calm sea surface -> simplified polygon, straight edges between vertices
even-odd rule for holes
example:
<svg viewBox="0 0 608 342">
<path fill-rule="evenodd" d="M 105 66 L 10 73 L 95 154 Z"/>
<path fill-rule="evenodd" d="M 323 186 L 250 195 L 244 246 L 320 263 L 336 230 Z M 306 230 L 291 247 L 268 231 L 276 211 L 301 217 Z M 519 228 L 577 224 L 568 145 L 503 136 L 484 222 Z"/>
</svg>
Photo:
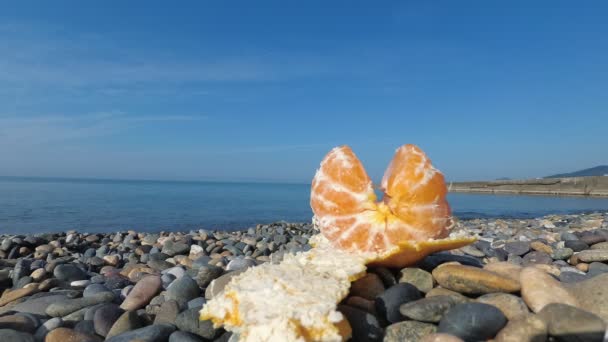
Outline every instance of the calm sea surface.
<svg viewBox="0 0 608 342">
<path fill-rule="evenodd" d="M 299 222 L 310 221 L 312 214 L 309 205 L 310 185 L 298 184 L 192 182 L 40 179 L 0 177 L 0 233 L 22 233 L 53 232 L 72 229 L 83 231 L 106 232 L 131 229 L 145 231 L 197 229 L 201 228 L 230 230 L 246 228 L 259 223 L 267 223 L 281 220 Z M 449 200 L 455 215 L 462 218 L 483 217 L 536 217 L 553 213 L 571 213 L 608 210 L 608 199 L 598 199 L 570 197 L 519 196 L 462 194 L 449 194 Z"/>
</svg>

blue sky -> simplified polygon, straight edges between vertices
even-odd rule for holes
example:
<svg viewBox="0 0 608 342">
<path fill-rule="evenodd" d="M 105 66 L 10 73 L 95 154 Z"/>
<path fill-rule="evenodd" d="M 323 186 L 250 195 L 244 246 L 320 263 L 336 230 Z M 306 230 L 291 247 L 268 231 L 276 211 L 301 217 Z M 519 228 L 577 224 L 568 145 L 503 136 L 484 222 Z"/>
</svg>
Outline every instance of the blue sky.
<svg viewBox="0 0 608 342">
<path fill-rule="evenodd" d="M 494 179 L 500 177 L 535 177 L 608 163 L 607 143 L 608 119 L 608 4 L 601 1 L 576 2 L 566 1 L 517 1 L 500 3 L 485 1 L 421 1 L 371 2 L 346 1 L 180 2 L 180 6 L 150 1 L 109 1 L 85 4 L 79 1 L 19 2 L 1 6 L 0 21 L 0 175 L 165 179 L 259 180 L 308 182 L 325 153 L 335 145 L 350 144 L 377 182 L 397 147 L 408 142 L 421 146 L 450 180 Z"/>
</svg>

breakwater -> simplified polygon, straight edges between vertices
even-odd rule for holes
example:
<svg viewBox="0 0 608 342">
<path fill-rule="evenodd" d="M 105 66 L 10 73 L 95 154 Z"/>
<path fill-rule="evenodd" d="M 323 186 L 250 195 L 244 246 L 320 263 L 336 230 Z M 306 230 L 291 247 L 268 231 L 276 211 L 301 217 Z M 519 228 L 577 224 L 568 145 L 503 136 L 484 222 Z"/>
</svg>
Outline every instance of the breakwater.
<svg viewBox="0 0 608 342">
<path fill-rule="evenodd" d="M 512 180 L 504 180 L 481 182 L 448 182 L 449 192 L 476 193 L 507 194 L 526 194 L 572 196 L 608 197 L 608 176 L 595 176 L 591 177 L 548 178 L 544 179 Z"/>
</svg>

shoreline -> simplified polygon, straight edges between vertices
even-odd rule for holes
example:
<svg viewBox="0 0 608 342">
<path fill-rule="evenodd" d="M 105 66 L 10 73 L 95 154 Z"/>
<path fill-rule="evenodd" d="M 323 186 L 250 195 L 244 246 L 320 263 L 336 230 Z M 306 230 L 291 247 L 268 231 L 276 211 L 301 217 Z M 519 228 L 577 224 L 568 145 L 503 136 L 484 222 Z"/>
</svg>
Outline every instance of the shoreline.
<svg viewBox="0 0 608 342">
<path fill-rule="evenodd" d="M 256 265 L 281 262 L 284 254 L 310 250 L 309 238 L 318 232 L 309 223 L 276 222 L 236 231 L 143 232 L 83 233 L 74 231 L 28 235 L 0 234 L 0 290 L 4 291 L 0 301 L 0 340 L 30 341 L 37 340 L 60 342 L 70 338 L 86 341 L 126 341 L 149 336 L 151 341 L 227 341 L 231 333 L 212 326 L 210 322 L 198 320 L 198 312 L 207 301 L 217 295 L 230 278 Z M 379 341 L 419 340 L 423 336 L 441 330 L 445 320 L 453 320 L 450 325 L 466 327 L 467 331 L 484 330 L 489 336 L 522 333 L 527 329 L 509 329 L 509 324 L 523 314 L 542 318 L 538 302 L 542 295 L 528 296 L 524 288 L 544 286 L 554 299 L 557 293 L 566 293 L 577 300 L 583 309 L 605 329 L 608 316 L 608 211 L 583 214 L 554 214 L 528 219 L 473 218 L 456 220 L 453 232 L 465 232 L 479 236 L 477 243 L 455 250 L 433 254 L 418 264 L 403 269 L 369 268 L 366 276 L 352 284 L 350 294 L 340 304 L 339 309 L 349 321 L 355 334 Z M 482 312 L 483 319 L 476 320 L 475 327 L 465 326 L 471 322 L 443 312 L 435 322 L 424 318 L 407 320 L 398 313 L 414 310 L 419 314 L 427 314 L 435 301 L 445 308 L 468 304 L 468 314 Z M 416 296 L 394 298 L 390 293 L 406 286 Z M 486 318 L 503 315 L 506 323 L 496 329 Z M 379 300 L 396 313 L 390 315 L 377 309 Z M 531 272 L 531 278 L 512 279 L 513 274 Z M 487 315 L 488 305 L 499 309 Z M 559 307 L 555 310 L 579 310 L 570 308 Z M 440 299 L 427 300 L 439 294 Z M 601 291 L 587 291 L 591 287 Z"/>
<path fill-rule="evenodd" d="M 608 176 L 591 176 L 589 177 L 549 178 L 543 179 L 512 180 L 465 182 L 449 182 L 447 191 L 457 193 L 505 194 L 537 195 L 558 196 L 593 197 L 602 198 L 608 197 Z"/>
</svg>

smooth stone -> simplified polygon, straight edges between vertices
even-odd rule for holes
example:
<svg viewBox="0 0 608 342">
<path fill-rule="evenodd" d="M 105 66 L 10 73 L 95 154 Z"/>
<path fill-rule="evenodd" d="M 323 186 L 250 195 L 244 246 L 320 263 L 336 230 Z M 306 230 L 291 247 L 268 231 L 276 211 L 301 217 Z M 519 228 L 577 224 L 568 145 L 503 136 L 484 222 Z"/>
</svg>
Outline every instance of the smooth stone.
<svg viewBox="0 0 608 342">
<path fill-rule="evenodd" d="M 402 322 L 394 323 L 386 327 L 385 334 L 383 342 L 400 342 L 404 341 L 413 342 L 419 342 L 426 336 L 433 334 L 437 331 L 437 327 L 435 325 L 431 324 L 413 321 L 406 321 Z"/>
<path fill-rule="evenodd" d="M 580 261 L 588 263 L 595 262 L 603 262 L 608 261 L 608 250 L 596 249 L 598 250 L 585 250 L 580 252 L 576 254 L 577 259 Z"/>
<path fill-rule="evenodd" d="M 13 342 L 35 342 L 34 338 L 31 334 L 23 332 L 19 332 L 11 329 L 0 329 L 0 341 Z M 71 341 L 61 341 L 64 342 L 73 342 Z"/>
<path fill-rule="evenodd" d="M 36 292 L 38 288 L 32 287 L 28 287 L 26 288 L 20 288 L 18 289 L 5 291 L 0 298 L 0 307 L 19 299 L 30 295 Z"/>
<path fill-rule="evenodd" d="M 60 327 L 63 323 L 62 319 L 58 317 L 54 318 L 49 319 L 40 326 L 36 331 L 34 335 L 35 340 L 39 341 L 43 341 L 45 336 L 51 331 L 55 329 Z"/>
<path fill-rule="evenodd" d="M 110 291 L 107 287 L 102 284 L 91 284 L 86 287 L 83 292 L 83 297 L 90 297 L 103 292 L 110 292 Z"/>
<path fill-rule="evenodd" d="M 562 234 L 561 232 L 560 239 L 563 241 L 575 240 L 579 240 L 579 238 L 574 234 L 570 232 L 563 232 Z"/>
<path fill-rule="evenodd" d="M 197 283 L 201 288 L 205 288 L 215 279 L 219 277 L 223 274 L 224 270 L 220 267 L 212 265 L 205 264 L 198 268 L 198 272 L 196 278 Z"/>
<path fill-rule="evenodd" d="M 554 261 L 553 260 L 550 255 L 544 252 L 540 251 L 535 251 L 527 254 L 523 257 L 523 261 L 522 264 L 525 268 L 525 266 L 529 266 L 535 264 L 550 264 Z"/>
<path fill-rule="evenodd" d="M 575 252 L 579 252 L 585 250 L 586 250 L 590 247 L 585 242 L 578 240 L 568 240 L 564 242 L 564 247 L 572 249 Z"/>
<path fill-rule="evenodd" d="M 356 336 L 358 341 L 382 341 L 384 332 L 380 324 L 375 316 L 365 311 L 345 305 L 339 305 L 338 309 L 347 319 L 352 329 L 352 336 Z"/>
<path fill-rule="evenodd" d="M 90 280 L 78 280 L 70 282 L 70 285 L 71 287 L 84 288 L 90 284 L 91 283 Z"/>
<path fill-rule="evenodd" d="M 218 336 L 219 331 L 213 327 L 213 323 L 209 320 L 199 320 L 200 314 L 198 309 L 188 309 L 177 316 L 175 323 L 179 330 L 189 332 L 207 339 L 212 339 Z"/>
<path fill-rule="evenodd" d="M 181 306 L 185 306 L 187 302 L 199 296 L 201 291 L 196 281 L 189 276 L 185 275 L 180 278 L 172 282 L 167 289 L 165 297 L 169 300 L 170 299 L 176 300 Z"/>
<path fill-rule="evenodd" d="M 95 311 L 94 317 L 93 319 L 95 331 L 98 335 L 105 337 L 108 333 L 114 324 L 122 314 L 123 310 L 119 306 L 115 304 L 106 304 L 101 307 Z"/>
<path fill-rule="evenodd" d="M 186 274 L 186 270 L 184 270 L 184 268 L 179 266 L 175 266 L 164 270 L 163 272 L 162 270 L 162 274 L 168 274 L 172 275 L 175 279 L 179 279 L 180 278 Z"/>
<path fill-rule="evenodd" d="M 577 272 L 564 271 L 560 273 L 559 278 L 560 282 L 565 283 L 574 283 L 582 281 L 589 279 L 589 277 L 585 274 L 581 274 Z"/>
<path fill-rule="evenodd" d="M 547 339 L 547 327 L 544 321 L 534 314 L 530 314 L 530 315 L 522 317 L 516 320 L 510 321 L 507 324 L 498 334 L 494 340 L 496 342 L 545 342 Z"/>
<path fill-rule="evenodd" d="M 54 277 L 60 280 L 70 282 L 80 280 L 84 280 L 88 278 L 87 273 L 83 270 L 75 265 L 71 264 L 61 264 L 56 266 L 53 272 Z"/>
<path fill-rule="evenodd" d="M 154 320 L 154 324 L 175 324 L 176 318 L 180 311 L 180 306 L 178 302 L 172 299 L 169 299 L 161 304 L 160 309 Z"/>
<path fill-rule="evenodd" d="M 243 272 L 242 270 L 240 271 L 233 271 L 224 274 L 215 279 L 206 287 L 205 293 L 205 297 L 208 301 L 218 294 L 223 291 L 224 288 L 233 277 Z"/>
<path fill-rule="evenodd" d="M 207 301 L 202 297 L 198 297 L 191 300 L 187 303 L 187 309 L 197 308 L 201 308 L 205 305 Z"/>
<path fill-rule="evenodd" d="M 555 249 L 554 249 L 552 254 L 551 257 L 556 260 L 566 260 L 572 256 L 574 251 L 570 248 L 557 248 Z"/>
<path fill-rule="evenodd" d="M 48 333 L 45 339 L 45 342 L 96 342 L 103 341 L 103 339 L 99 337 L 94 335 L 76 331 L 72 329 L 60 327 L 60 328 L 55 329 Z"/>
<path fill-rule="evenodd" d="M 538 314 L 538 317 L 544 321 L 547 326 L 549 334 L 561 341 L 587 341 L 592 342 L 597 341 L 602 342 L 606 329 L 606 323 L 599 317 L 587 311 L 565 304 L 554 303 L 546 305 Z"/>
<path fill-rule="evenodd" d="M 606 237 L 598 232 L 596 231 L 584 231 L 579 238 L 582 241 L 589 245 L 591 245 L 599 243 L 606 241 Z"/>
<path fill-rule="evenodd" d="M 15 315 L 9 315 L 0 317 L 0 329 L 11 329 L 24 332 L 30 332 L 36 330 L 37 326 L 32 319 L 25 316 Z"/>
<path fill-rule="evenodd" d="M 601 249 L 608 249 L 608 242 L 599 242 L 601 243 L 597 243 L 590 246 L 590 249 L 594 250 Z"/>
<path fill-rule="evenodd" d="M 180 242 L 175 242 L 171 240 L 167 240 L 164 245 L 162 251 L 162 253 L 166 254 L 172 257 L 176 255 L 185 254 L 189 252 L 190 248 L 190 246 L 184 243 Z"/>
<path fill-rule="evenodd" d="M 540 269 L 533 267 L 526 267 L 521 272 L 520 277 L 522 286 L 521 291 L 521 296 L 527 305 L 533 312 L 538 313 L 545 306 L 551 303 L 561 303 L 576 306 L 578 301 L 555 279 L 550 275 Z"/>
<path fill-rule="evenodd" d="M 101 303 L 113 301 L 115 297 L 113 293 L 107 292 L 103 292 L 95 295 L 91 297 L 83 298 L 79 298 L 67 300 L 63 302 L 54 303 L 48 306 L 45 311 L 48 316 L 54 317 L 58 317 L 65 316 L 86 307 Z"/>
<path fill-rule="evenodd" d="M 432 289 L 434 284 L 433 277 L 430 273 L 426 271 L 419 268 L 405 268 L 400 271 L 399 283 L 407 283 L 411 284 L 417 288 L 421 292 L 426 293 Z"/>
<path fill-rule="evenodd" d="M 505 277 L 507 277 L 519 282 L 520 277 L 520 273 L 523 268 L 519 265 L 509 262 L 496 262 L 492 263 L 488 263 L 482 268 L 488 271 L 496 273 Z"/>
<path fill-rule="evenodd" d="M 162 284 L 160 276 L 154 275 L 150 275 L 141 279 L 133 288 L 120 306 L 120 308 L 126 311 L 130 311 L 139 309 L 147 305 L 150 301 L 161 289 Z"/>
<path fill-rule="evenodd" d="M 514 241 L 510 242 L 507 242 L 503 248 L 507 253 L 519 256 L 521 256 L 529 252 L 530 248 L 530 243 L 525 241 Z"/>
<path fill-rule="evenodd" d="M 452 296 L 434 296 L 421 299 L 404 304 L 400 306 L 400 313 L 405 317 L 417 321 L 434 323 L 439 322 L 447 311 L 458 303 Z"/>
<path fill-rule="evenodd" d="M 546 253 L 546 254 L 551 255 L 553 252 L 553 248 L 547 245 L 540 241 L 532 241 L 530 244 L 530 246 L 533 250 Z"/>
<path fill-rule="evenodd" d="M 511 294 L 501 293 L 493 293 L 481 296 L 477 298 L 477 302 L 492 305 L 498 308 L 506 316 L 509 321 L 517 319 L 523 317 L 527 316 L 530 312 L 525 302 L 519 297 Z"/>
<path fill-rule="evenodd" d="M 235 258 L 229 262 L 226 268 L 228 271 L 243 270 L 257 265 L 255 261 L 251 259 L 239 258 Z"/>
<path fill-rule="evenodd" d="M 375 308 L 378 314 L 389 322 L 398 322 L 404 319 L 400 311 L 400 306 L 403 304 L 420 299 L 421 297 L 420 291 L 413 285 L 408 283 L 400 283 L 391 287 L 375 298 Z"/>
<path fill-rule="evenodd" d="M 466 341 L 474 341 L 487 340 L 492 338 L 506 325 L 507 320 L 503 313 L 497 308 L 491 305 L 480 303 L 463 303 L 455 306 L 448 311 L 443 317 L 439 323 L 437 331 L 441 333 L 447 333 L 458 337 Z"/>
<path fill-rule="evenodd" d="M 169 337 L 175 330 L 175 326 L 166 324 L 160 325 L 151 325 L 141 328 L 125 332 L 121 334 L 112 337 L 106 340 L 106 342 L 162 342 L 166 341 Z"/>
<path fill-rule="evenodd" d="M 438 266 L 448 262 L 458 262 L 463 265 L 477 267 L 481 268 L 484 264 L 476 258 L 468 256 L 461 255 L 457 255 L 445 252 L 440 252 L 428 256 L 419 263 L 419 267 L 429 271 L 435 270 Z"/>
<path fill-rule="evenodd" d="M 579 304 L 579 307 L 596 315 L 608 322 L 608 274 L 601 274 L 589 279 L 572 284 L 568 284 L 567 290 L 575 297 Z"/>
<path fill-rule="evenodd" d="M 587 274 L 591 277 L 601 274 L 606 273 L 608 273 L 608 265 L 600 262 L 593 262 L 589 264 L 588 268 L 588 272 Z"/>
<path fill-rule="evenodd" d="M 377 311 L 375 307 L 375 302 L 361 297 L 354 296 L 350 296 L 345 300 L 343 304 L 360 309 L 364 310 L 372 314 L 377 315 Z"/>
<path fill-rule="evenodd" d="M 53 295 L 30 299 L 27 300 L 12 307 L 12 311 L 13 310 L 17 312 L 29 313 L 37 315 L 46 315 L 45 311 L 48 306 L 55 303 L 60 303 L 70 299 L 68 297 L 62 294 L 58 295 Z"/>
<path fill-rule="evenodd" d="M 440 287 L 435 287 L 424 296 L 427 298 L 435 296 L 444 296 L 444 295 L 453 297 L 458 303 L 464 303 L 473 301 L 473 299 L 472 299 L 454 291 Z"/>
<path fill-rule="evenodd" d="M 439 333 L 435 333 L 426 336 L 421 339 L 420 342 L 464 342 L 463 340 L 455 336 L 449 334 Z"/>
<path fill-rule="evenodd" d="M 136 311 L 126 311 L 116 320 L 107 334 L 105 339 L 109 339 L 113 337 L 132 330 L 138 329 L 144 326 L 144 323 Z"/>
<path fill-rule="evenodd" d="M 183 331 L 181 331 L 177 330 L 170 335 L 169 338 L 168 342 L 202 342 L 203 340 L 202 338 L 197 335 Z M 218 341 L 217 338 L 214 342 Z"/>
<path fill-rule="evenodd" d="M 374 273 L 367 273 L 365 276 L 353 282 L 350 289 L 350 295 L 357 296 L 371 300 L 374 300 L 378 296 L 382 294 L 385 290 L 384 285 L 382 281 L 378 275 Z"/>
<path fill-rule="evenodd" d="M 83 333 L 91 335 L 96 335 L 95 333 L 94 322 L 91 320 L 79 320 L 81 321 L 73 322 L 69 322 L 71 326 L 75 323 L 73 330 L 80 333 Z"/>
<path fill-rule="evenodd" d="M 474 267 L 461 265 L 446 265 L 433 270 L 432 274 L 435 279 L 442 287 L 465 294 L 481 294 L 497 292 L 516 292 L 520 290 L 520 283 L 513 279 L 482 269 Z"/>
</svg>

